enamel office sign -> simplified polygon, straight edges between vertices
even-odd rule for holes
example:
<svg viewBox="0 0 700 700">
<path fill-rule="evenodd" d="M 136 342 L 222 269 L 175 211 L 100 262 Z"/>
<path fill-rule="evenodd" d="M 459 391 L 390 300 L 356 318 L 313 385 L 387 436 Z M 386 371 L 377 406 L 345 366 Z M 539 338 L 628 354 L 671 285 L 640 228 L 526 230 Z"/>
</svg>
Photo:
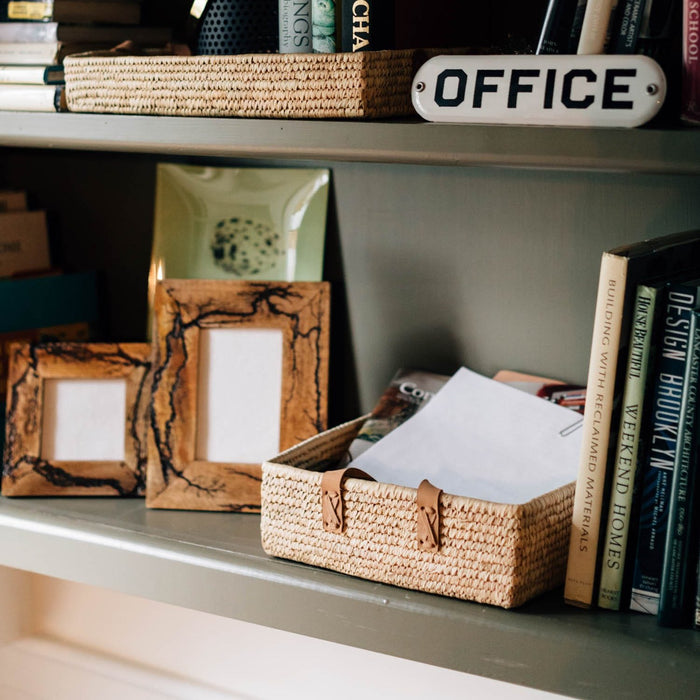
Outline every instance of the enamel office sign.
<svg viewBox="0 0 700 700">
<path fill-rule="evenodd" d="M 635 127 L 647 122 L 659 111 L 666 94 L 666 78 L 658 64 L 644 55 L 477 55 L 473 56 L 438 56 L 427 61 L 417 72 L 412 85 L 412 102 L 418 114 L 428 121 L 443 122 L 570 126 Z"/>
</svg>

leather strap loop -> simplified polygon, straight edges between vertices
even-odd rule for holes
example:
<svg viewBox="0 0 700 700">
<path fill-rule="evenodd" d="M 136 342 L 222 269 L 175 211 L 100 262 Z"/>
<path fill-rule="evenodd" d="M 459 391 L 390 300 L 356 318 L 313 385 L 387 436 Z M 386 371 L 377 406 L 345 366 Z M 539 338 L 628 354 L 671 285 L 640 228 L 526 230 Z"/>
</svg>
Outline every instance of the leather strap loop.
<svg viewBox="0 0 700 700">
<path fill-rule="evenodd" d="M 439 502 L 442 491 L 434 486 L 426 479 L 420 483 L 417 492 L 417 525 L 416 532 L 419 551 L 436 552 L 440 549 L 440 519 Z"/>
<path fill-rule="evenodd" d="M 322 514 L 324 531 L 339 533 L 344 531 L 344 512 L 342 500 L 342 484 L 346 478 L 356 478 L 373 481 L 372 477 L 361 470 L 353 467 L 348 467 L 341 469 L 324 472 L 321 482 Z"/>
</svg>

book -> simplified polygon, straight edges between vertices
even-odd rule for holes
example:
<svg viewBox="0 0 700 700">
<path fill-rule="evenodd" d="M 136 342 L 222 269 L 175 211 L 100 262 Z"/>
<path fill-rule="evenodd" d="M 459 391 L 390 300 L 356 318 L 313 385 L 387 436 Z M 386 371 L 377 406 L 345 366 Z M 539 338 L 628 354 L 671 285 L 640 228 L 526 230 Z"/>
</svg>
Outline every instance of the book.
<svg viewBox="0 0 700 700">
<path fill-rule="evenodd" d="M 681 106 L 680 115 L 682 120 L 689 123 L 700 123 L 700 0 L 683 0 L 682 50 L 681 87 Z"/>
<path fill-rule="evenodd" d="M 690 321 L 693 312 L 700 303 L 700 285 L 677 282 L 667 284 L 662 294 L 662 315 L 655 367 L 652 400 L 649 406 L 651 425 L 641 469 L 637 541 L 632 581 L 630 610 L 656 615 L 658 611 L 661 580 L 668 523 L 671 485 L 674 475 L 679 445 L 678 437 L 683 395 L 682 389 L 689 355 Z"/>
<path fill-rule="evenodd" d="M 594 314 L 591 350 L 587 382 L 587 401 L 583 427 L 583 438 L 573 511 L 564 596 L 567 603 L 589 608 L 594 600 L 597 571 L 599 538 L 608 463 L 612 458 L 616 443 L 619 420 L 619 406 L 613 412 L 613 406 L 622 393 L 632 306 L 638 283 L 652 284 L 700 267 L 700 231 L 695 230 L 666 236 L 616 248 L 602 254 L 597 296 Z"/>
<path fill-rule="evenodd" d="M 17 211 L 23 211 L 27 209 L 27 201 L 26 192 L 22 190 L 0 190 L 0 212 Z"/>
<path fill-rule="evenodd" d="M 45 211 L 11 211 L 0 214 L 0 277 L 48 269 L 50 265 L 49 242 Z M 0 96 L 0 105 L 2 100 Z"/>
<path fill-rule="evenodd" d="M 699 454 L 698 450 L 700 430 L 698 410 L 698 395 L 700 372 L 700 311 L 692 311 L 690 318 L 686 371 L 683 380 L 682 400 L 678 433 L 678 442 L 669 497 L 668 520 L 664 551 L 657 620 L 663 626 L 678 627 L 690 625 L 695 593 L 694 583 L 696 566 L 694 542 L 695 525 L 693 516 Z"/>
<path fill-rule="evenodd" d="M 610 22 L 615 5 L 615 0 L 588 0 L 586 6 L 577 49 L 577 54 L 604 54 Z"/>
<path fill-rule="evenodd" d="M 449 379 L 449 376 L 419 370 L 402 368 L 397 371 L 388 386 L 348 447 L 343 463 L 346 464 L 355 459 L 372 445 L 385 436 L 422 408 Z"/>
<path fill-rule="evenodd" d="M 35 85 L 2 83 L 0 87 L 0 111 L 58 112 L 67 112 L 67 105 L 64 85 Z"/>
<path fill-rule="evenodd" d="M 78 53 L 107 49 L 112 47 L 104 44 L 96 43 L 85 44 L 81 43 L 72 44 L 56 41 L 58 42 L 10 42 L 0 43 L 0 65 L 60 65 L 66 56 Z"/>
<path fill-rule="evenodd" d="M 599 607 L 614 610 L 620 610 L 627 551 L 629 537 L 641 434 L 644 416 L 644 400 L 649 380 L 648 370 L 652 346 L 652 334 L 658 288 L 639 284 L 636 295 L 622 402 L 618 439 L 613 467 L 612 482 L 602 556 L 598 602 Z"/>
<path fill-rule="evenodd" d="M 341 8 L 342 52 L 352 52 L 390 49 L 394 47 L 394 0 L 342 0 Z"/>
<path fill-rule="evenodd" d="M 0 65 L 0 84 L 6 84 L 56 85 L 64 83 L 64 70 L 62 65 L 51 64 L 53 65 Z"/>
<path fill-rule="evenodd" d="M 578 0 L 574 14 L 574 17 L 569 37 L 569 49 L 568 53 L 575 54 L 577 50 L 587 4 L 587 0 Z"/>
<path fill-rule="evenodd" d="M 335 0 L 312 0 L 312 51 L 315 53 L 334 53 L 336 50 L 336 5 Z"/>
<path fill-rule="evenodd" d="M 141 17 L 141 3 L 137 0 L 0 0 L 0 21 L 35 21 L 39 22 L 50 21 L 72 23 L 91 23 L 139 24 Z"/>
<path fill-rule="evenodd" d="M 0 317 L 0 448 L 4 438 L 4 405 L 7 388 L 9 349 L 11 344 L 18 341 L 52 342 L 57 341 L 84 341 L 91 340 L 98 326 L 99 314 L 97 277 L 94 271 L 68 274 L 55 272 L 47 275 L 0 279 L 0 308 L 4 309 Z"/>
<path fill-rule="evenodd" d="M 566 54 L 573 53 L 571 45 L 571 33 L 574 22 L 574 18 L 579 0 L 549 0 L 536 50 L 536 54 Z"/>
<path fill-rule="evenodd" d="M 311 10 L 312 0 L 279 0 L 279 53 L 299 53 L 312 52 L 312 27 Z"/>
<path fill-rule="evenodd" d="M 645 14 L 645 9 L 650 0 L 621 0 L 618 7 L 611 39 L 610 52 L 617 54 L 632 54 L 636 52 L 639 33 Z"/>
<path fill-rule="evenodd" d="M 68 24 L 61 22 L 0 22 L 0 43 L 32 42 L 103 43 L 108 48 L 129 40 L 138 45 L 147 45 L 153 47 L 164 45 L 172 40 L 172 30 L 168 27 L 122 25 L 118 24 L 107 25 L 95 24 Z"/>
</svg>

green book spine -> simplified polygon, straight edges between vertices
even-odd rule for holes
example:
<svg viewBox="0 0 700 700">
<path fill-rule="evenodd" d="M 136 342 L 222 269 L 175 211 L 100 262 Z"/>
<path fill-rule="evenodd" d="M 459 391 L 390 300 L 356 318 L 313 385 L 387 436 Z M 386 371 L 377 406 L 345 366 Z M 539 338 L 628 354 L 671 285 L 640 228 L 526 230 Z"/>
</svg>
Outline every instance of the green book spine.
<svg viewBox="0 0 700 700">
<path fill-rule="evenodd" d="M 693 495 L 694 491 L 698 459 L 698 430 L 697 397 L 700 372 L 700 312 L 696 311 L 691 315 L 687 365 L 683 383 L 683 394 L 678 433 L 678 445 L 670 491 L 668 521 L 659 599 L 658 622 L 664 626 L 675 627 L 690 626 L 695 591 L 691 587 L 695 577 L 690 576 L 695 573 L 694 561 L 691 557 Z"/>
<path fill-rule="evenodd" d="M 627 362 L 621 414 L 615 457 L 601 565 L 598 605 L 602 608 L 616 610 L 620 608 L 631 517 L 633 489 L 637 467 L 645 391 L 648 381 L 648 369 L 657 292 L 656 288 L 639 284 L 636 294 L 630 338 L 630 350 Z"/>
<path fill-rule="evenodd" d="M 312 0 L 311 8 L 312 30 L 312 49 L 313 53 L 336 53 L 336 4 L 335 0 Z"/>
</svg>

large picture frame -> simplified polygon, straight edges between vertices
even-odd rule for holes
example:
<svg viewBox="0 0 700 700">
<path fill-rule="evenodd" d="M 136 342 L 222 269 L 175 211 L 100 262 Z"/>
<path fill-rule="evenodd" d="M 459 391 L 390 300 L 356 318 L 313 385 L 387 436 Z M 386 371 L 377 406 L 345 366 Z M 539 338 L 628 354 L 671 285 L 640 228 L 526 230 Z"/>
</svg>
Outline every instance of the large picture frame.
<svg viewBox="0 0 700 700">
<path fill-rule="evenodd" d="M 12 344 L 10 351 L 2 489 L 4 496 L 144 496 L 147 458 L 147 417 L 150 401 L 151 344 L 142 343 L 93 343 L 61 342 L 40 344 L 24 342 Z M 71 402 L 71 393 L 78 385 L 89 388 L 89 396 L 99 399 L 102 388 L 108 386 L 122 392 L 121 415 L 107 415 L 116 437 L 117 455 L 113 458 L 54 457 L 46 454 L 47 445 L 61 443 L 61 435 L 47 435 L 50 424 L 58 433 L 63 429 L 55 416 L 50 421 L 49 389 L 63 385 Z M 71 424 L 68 450 L 76 449 L 76 453 L 91 452 L 90 442 L 105 439 L 101 431 Z M 77 407 L 83 416 L 99 413 L 89 404 Z M 95 445 L 94 449 L 99 453 L 105 446 Z M 108 401 L 104 410 L 110 412 Z"/>
<path fill-rule="evenodd" d="M 328 282 L 256 282 L 225 280 L 164 280 L 156 286 L 155 300 L 154 377 L 150 421 L 146 500 L 147 507 L 193 510 L 260 512 L 261 463 L 287 448 L 324 430 L 327 420 L 330 290 Z M 245 451 L 243 444 L 225 449 L 225 457 L 212 459 L 197 453 L 202 422 L 203 370 L 203 335 L 223 329 L 243 338 L 251 331 L 270 331 L 260 354 L 252 344 L 248 350 L 231 352 L 222 368 L 210 367 L 207 371 L 217 385 L 223 385 L 231 404 L 221 408 L 219 417 L 233 429 L 249 418 L 248 413 L 265 416 L 265 410 L 278 414 L 278 435 L 265 453 L 258 452 L 255 458 L 238 456 Z M 228 368 L 244 366 L 248 358 L 259 365 L 248 378 L 239 376 L 229 387 L 222 376 Z M 259 354 L 265 355 L 270 339 L 279 345 L 277 360 L 260 360 Z M 253 424 L 239 440 L 243 443 L 256 438 L 257 428 Z M 236 383 L 250 384 L 246 394 Z M 257 379 L 262 384 L 259 398 L 256 388 Z M 242 357 L 240 352 L 256 355 L 251 358 Z"/>
</svg>

